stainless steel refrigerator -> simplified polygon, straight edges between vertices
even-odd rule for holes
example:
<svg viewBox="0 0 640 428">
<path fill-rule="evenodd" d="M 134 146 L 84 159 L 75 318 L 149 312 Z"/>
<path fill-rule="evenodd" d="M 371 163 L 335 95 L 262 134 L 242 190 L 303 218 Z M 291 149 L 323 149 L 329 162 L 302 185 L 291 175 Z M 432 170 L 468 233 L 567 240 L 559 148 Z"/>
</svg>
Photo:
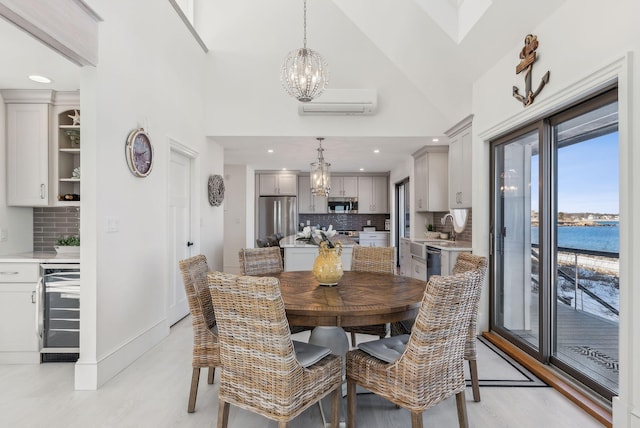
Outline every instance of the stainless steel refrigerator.
<svg viewBox="0 0 640 428">
<path fill-rule="evenodd" d="M 284 236 L 292 235 L 296 234 L 297 228 L 297 205 L 295 196 L 260 196 L 258 206 L 258 233 L 256 238 L 261 239 L 280 233 Z"/>
</svg>

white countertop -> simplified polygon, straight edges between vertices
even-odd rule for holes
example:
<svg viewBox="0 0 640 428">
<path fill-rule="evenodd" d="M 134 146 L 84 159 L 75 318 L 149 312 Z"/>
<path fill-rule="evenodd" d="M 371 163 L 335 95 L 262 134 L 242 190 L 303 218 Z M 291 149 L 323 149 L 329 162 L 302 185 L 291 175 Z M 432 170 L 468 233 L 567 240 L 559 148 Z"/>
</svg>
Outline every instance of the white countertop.
<svg viewBox="0 0 640 428">
<path fill-rule="evenodd" d="M 26 263 L 30 262 L 47 263 L 80 263 L 80 254 L 59 254 L 55 252 L 26 252 L 24 253 L 0 255 L 0 262 L 13 263 Z"/>
<path fill-rule="evenodd" d="M 309 244 L 303 241 L 296 241 L 297 236 L 293 235 L 283 237 L 280 243 L 280 247 L 285 248 L 294 248 L 292 247 L 301 248 L 317 248 L 317 245 Z M 346 236 L 340 235 L 336 235 L 330 239 L 333 242 L 341 242 L 344 247 L 352 247 L 358 244 L 352 239 Z"/>
<path fill-rule="evenodd" d="M 469 241 L 461 241 L 439 240 L 432 240 L 422 239 L 420 240 L 415 240 L 412 242 L 418 242 L 423 243 L 431 247 L 438 248 L 442 250 L 449 251 L 472 251 L 472 243 Z"/>
</svg>

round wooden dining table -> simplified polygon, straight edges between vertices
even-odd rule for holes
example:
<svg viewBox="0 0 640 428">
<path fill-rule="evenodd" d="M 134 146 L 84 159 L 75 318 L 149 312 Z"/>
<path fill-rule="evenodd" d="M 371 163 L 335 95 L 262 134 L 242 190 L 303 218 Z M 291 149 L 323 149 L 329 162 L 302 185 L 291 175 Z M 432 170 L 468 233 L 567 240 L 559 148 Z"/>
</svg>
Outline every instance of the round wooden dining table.
<svg viewBox="0 0 640 428">
<path fill-rule="evenodd" d="M 349 342 L 342 327 L 382 324 L 414 318 L 418 313 L 427 282 L 399 275 L 346 271 L 336 286 L 324 286 L 319 284 L 310 271 L 287 271 L 276 274 L 262 275 L 278 278 L 287 317 L 290 325 L 314 327 L 308 342 L 330 348 L 333 354 L 344 356 L 349 349 Z"/>
<path fill-rule="evenodd" d="M 264 275 L 278 278 L 289 324 L 300 326 L 334 326 L 343 327 L 382 324 L 414 318 L 418 312 L 427 282 L 404 276 L 363 272 L 346 271 L 336 286 L 321 286 L 310 271 L 289 271 L 276 274 Z"/>
</svg>

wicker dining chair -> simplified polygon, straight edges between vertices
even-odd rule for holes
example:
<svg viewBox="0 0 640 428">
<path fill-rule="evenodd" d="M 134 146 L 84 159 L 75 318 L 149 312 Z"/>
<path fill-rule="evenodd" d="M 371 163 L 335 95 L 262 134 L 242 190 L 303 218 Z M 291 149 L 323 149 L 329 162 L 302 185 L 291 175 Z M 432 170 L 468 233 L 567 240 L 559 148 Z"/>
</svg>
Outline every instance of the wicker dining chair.
<svg viewBox="0 0 640 428">
<path fill-rule="evenodd" d="M 472 386 L 473 396 L 475 402 L 481 401 L 477 366 L 477 319 L 479 307 L 479 299 L 474 309 L 468 331 L 467 339 L 465 343 L 465 359 L 468 361 Z M 457 274 L 479 269 L 481 273 L 481 280 L 483 283 L 487 270 L 487 258 L 469 253 L 460 253 L 457 258 L 451 273 Z"/>
<path fill-rule="evenodd" d="M 478 309 L 476 306 L 469 328 L 467 340 L 465 344 L 465 359 L 468 360 L 474 401 L 477 402 L 481 401 L 477 365 L 477 348 L 476 344 L 477 338 L 477 319 Z M 486 275 L 487 265 L 486 258 L 468 253 L 459 253 L 451 273 L 454 274 L 462 273 L 471 270 L 481 268 L 483 273 L 482 281 Z M 391 324 L 391 335 L 396 336 L 410 333 L 413 320 L 408 320 Z"/>
<path fill-rule="evenodd" d="M 273 273 L 279 273 L 283 271 L 283 262 L 281 248 L 277 247 L 255 248 L 248 248 L 239 250 L 239 258 L 241 271 L 241 275 L 253 276 L 254 275 L 261 275 Z M 312 327 L 300 326 L 290 326 L 290 330 L 292 334 L 299 333 L 305 331 L 311 330 Z"/>
<path fill-rule="evenodd" d="M 369 247 L 357 245 L 353 247 L 351 266 L 352 271 L 379 273 L 388 274 L 395 274 L 395 247 Z M 352 346 L 356 346 L 356 334 L 362 334 L 375 335 L 381 338 L 385 337 L 389 330 L 389 326 L 385 324 L 352 327 L 348 327 L 344 330 L 350 333 Z"/>
<path fill-rule="evenodd" d="M 465 394 L 464 355 L 469 326 L 480 297 L 484 274 L 480 268 L 469 272 L 448 276 L 432 276 L 427 284 L 423 300 L 410 335 L 406 336 L 406 345 L 395 356 L 393 347 L 382 348 L 382 353 L 375 356 L 360 349 L 349 351 L 346 355 L 348 428 L 355 428 L 356 404 L 356 384 L 410 411 L 413 428 L 422 427 L 422 412 L 455 394 L 460 427 L 468 427 Z M 363 343 L 360 347 L 397 340 L 395 336 L 378 341 Z"/>
<path fill-rule="evenodd" d="M 291 420 L 322 398 L 332 393 L 332 427 L 338 427 L 341 396 L 342 374 L 342 359 L 326 350 L 327 355 L 312 364 L 304 366 L 299 362 L 289 330 L 278 279 L 271 277 L 239 276 L 216 272 L 208 275 L 208 281 L 218 323 L 222 365 L 219 392 L 218 428 L 226 428 L 228 421 L 230 404 L 252 411 L 272 420 L 279 421 L 279 428 L 286 428 Z"/>
<path fill-rule="evenodd" d="M 240 270 L 242 275 L 258 275 L 272 273 L 279 273 L 283 271 L 283 262 L 280 250 L 281 249 L 277 247 L 252 248 L 244 248 L 239 251 Z"/>
<path fill-rule="evenodd" d="M 209 270 L 205 255 L 198 255 L 178 262 L 182 276 L 190 310 L 193 332 L 193 355 L 192 364 L 193 368 L 191 386 L 188 403 L 188 413 L 194 412 L 200 373 L 200 369 L 208 366 L 208 383 L 213 384 L 215 373 L 215 367 L 220 367 L 220 357 L 215 315 L 207 282 L 207 274 Z"/>
</svg>

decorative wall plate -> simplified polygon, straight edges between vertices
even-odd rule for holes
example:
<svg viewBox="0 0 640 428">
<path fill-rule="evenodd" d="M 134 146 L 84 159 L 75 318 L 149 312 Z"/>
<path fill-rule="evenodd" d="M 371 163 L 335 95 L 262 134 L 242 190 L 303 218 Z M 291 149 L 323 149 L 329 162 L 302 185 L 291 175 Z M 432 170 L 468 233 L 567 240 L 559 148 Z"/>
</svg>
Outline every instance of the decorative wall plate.
<svg viewBox="0 0 640 428">
<path fill-rule="evenodd" d="M 220 206 L 224 198 L 225 187 L 222 175 L 215 175 L 211 175 L 208 180 L 208 196 L 209 202 L 211 206 Z"/>
<path fill-rule="evenodd" d="M 145 177 L 149 175 L 151 171 L 153 163 L 153 147 L 150 138 L 143 128 L 139 128 L 130 132 L 126 142 L 125 149 L 128 166 L 133 174 L 138 177 Z"/>
</svg>

